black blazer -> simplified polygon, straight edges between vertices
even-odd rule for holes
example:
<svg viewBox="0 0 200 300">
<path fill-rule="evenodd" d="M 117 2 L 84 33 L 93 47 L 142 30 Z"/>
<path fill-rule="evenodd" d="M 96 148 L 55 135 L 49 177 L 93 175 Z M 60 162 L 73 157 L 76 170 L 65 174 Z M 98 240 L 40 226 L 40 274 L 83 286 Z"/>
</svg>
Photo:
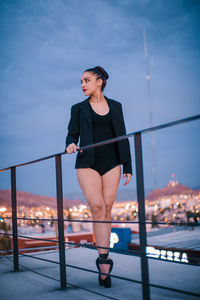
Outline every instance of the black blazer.
<svg viewBox="0 0 200 300">
<path fill-rule="evenodd" d="M 69 144 L 73 143 L 77 144 L 80 136 L 80 147 L 88 145 L 93 143 L 92 125 L 92 121 L 89 100 L 89 96 L 87 99 L 72 106 L 71 109 L 71 116 L 68 127 L 68 133 L 66 137 L 66 148 Z M 116 137 L 127 134 L 126 132 L 121 103 L 115 100 L 110 99 L 105 97 L 109 104 L 111 110 L 112 120 L 113 129 Z M 130 147 L 128 138 L 117 142 L 118 149 L 119 153 L 120 164 L 123 164 L 123 173 L 128 173 L 132 174 L 132 167 L 131 160 Z M 82 152 L 78 152 L 76 160 L 75 168 L 89 167 L 93 165 L 95 157 L 94 152 L 94 148 L 90 148 L 92 149 L 87 149 Z"/>
</svg>

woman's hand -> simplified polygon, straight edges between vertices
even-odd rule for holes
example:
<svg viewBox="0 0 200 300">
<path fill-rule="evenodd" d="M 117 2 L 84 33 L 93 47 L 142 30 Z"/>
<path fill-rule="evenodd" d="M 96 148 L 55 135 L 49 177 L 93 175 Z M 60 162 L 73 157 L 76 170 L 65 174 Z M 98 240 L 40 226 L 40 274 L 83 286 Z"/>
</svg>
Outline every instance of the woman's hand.
<svg viewBox="0 0 200 300">
<path fill-rule="evenodd" d="M 71 154 L 77 151 L 79 148 L 76 144 L 72 143 L 67 146 L 69 147 L 66 147 L 66 152 L 69 154 Z"/>
<path fill-rule="evenodd" d="M 124 173 L 123 176 L 123 180 L 127 180 L 124 182 L 124 186 L 125 186 L 130 182 L 132 174 L 126 173 Z"/>
</svg>

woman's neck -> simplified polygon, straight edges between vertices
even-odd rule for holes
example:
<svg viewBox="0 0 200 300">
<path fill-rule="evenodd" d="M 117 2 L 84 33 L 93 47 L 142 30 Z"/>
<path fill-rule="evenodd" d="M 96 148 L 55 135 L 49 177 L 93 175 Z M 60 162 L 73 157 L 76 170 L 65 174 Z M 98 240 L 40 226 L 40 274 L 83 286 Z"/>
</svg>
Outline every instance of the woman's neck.
<svg viewBox="0 0 200 300">
<path fill-rule="evenodd" d="M 96 93 L 90 96 L 90 102 L 97 103 L 99 103 L 105 101 L 105 98 L 102 92 L 98 92 L 100 93 Z"/>
</svg>

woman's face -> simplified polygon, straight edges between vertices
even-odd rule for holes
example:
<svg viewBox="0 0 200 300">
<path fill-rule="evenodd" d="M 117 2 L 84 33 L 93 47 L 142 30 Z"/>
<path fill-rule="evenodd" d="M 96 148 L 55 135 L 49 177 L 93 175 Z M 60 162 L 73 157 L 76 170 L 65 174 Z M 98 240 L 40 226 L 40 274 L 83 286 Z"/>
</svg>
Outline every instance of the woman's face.
<svg viewBox="0 0 200 300">
<path fill-rule="evenodd" d="M 97 79 L 97 76 L 91 72 L 84 72 L 81 78 L 81 83 L 82 89 L 85 95 L 87 96 L 95 94 L 96 91 L 100 89 L 101 90 L 102 83 L 102 79 Z"/>
</svg>

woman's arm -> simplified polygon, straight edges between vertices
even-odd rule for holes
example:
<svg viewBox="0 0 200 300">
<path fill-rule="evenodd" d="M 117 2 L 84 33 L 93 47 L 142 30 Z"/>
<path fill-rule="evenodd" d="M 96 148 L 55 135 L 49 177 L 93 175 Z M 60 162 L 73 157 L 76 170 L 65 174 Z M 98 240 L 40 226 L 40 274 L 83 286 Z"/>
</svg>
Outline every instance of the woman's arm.
<svg viewBox="0 0 200 300">
<path fill-rule="evenodd" d="M 68 133 L 66 137 L 66 142 L 65 144 L 66 150 L 68 153 L 77 152 L 75 151 L 79 148 L 77 145 L 79 138 L 80 133 L 79 131 L 80 125 L 79 110 L 79 106 L 77 105 L 73 105 L 71 109 L 71 115 L 70 120 L 68 126 Z"/>
<path fill-rule="evenodd" d="M 127 145 L 128 152 L 127 161 L 123 164 L 123 168 L 124 180 L 127 177 L 129 179 L 130 176 L 127 176 L 129 174 L 133 175 L 132 174 L 132 163 L 130 149 L 130 144 L 128 138 L 126 138 L 128 139 L 123 141 L 126 141 Z M 119 104 L 121 115 L 123 127 L 124 134 L 126 135 L 126 130 L 124 118 L 123 113 L 122 105 L 119 101 Z"/>
</svg>

